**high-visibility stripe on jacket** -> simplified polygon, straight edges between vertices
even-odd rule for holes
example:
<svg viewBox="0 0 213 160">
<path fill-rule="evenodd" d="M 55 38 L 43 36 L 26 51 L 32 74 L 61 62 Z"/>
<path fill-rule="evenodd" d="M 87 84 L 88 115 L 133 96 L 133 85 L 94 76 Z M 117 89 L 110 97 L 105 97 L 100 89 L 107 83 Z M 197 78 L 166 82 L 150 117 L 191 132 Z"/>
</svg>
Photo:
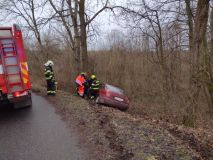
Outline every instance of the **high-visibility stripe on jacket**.
<svg viewBox="0 0 213 160">
<path fill-rule="evenodd" d="M 46 68 L 45 66 L 45 74 L 44 72 L 46 80 L 53 80 L 54 78 L 54 74 L 51 67 L 47 66 Z"/>
<path fill-rule="evenodd" d="M 93 90 L 99 90 L 100 86 L 100 81 L 96 80 L 94 80 L 91 85 L 90 89 Z"/>
</svg>

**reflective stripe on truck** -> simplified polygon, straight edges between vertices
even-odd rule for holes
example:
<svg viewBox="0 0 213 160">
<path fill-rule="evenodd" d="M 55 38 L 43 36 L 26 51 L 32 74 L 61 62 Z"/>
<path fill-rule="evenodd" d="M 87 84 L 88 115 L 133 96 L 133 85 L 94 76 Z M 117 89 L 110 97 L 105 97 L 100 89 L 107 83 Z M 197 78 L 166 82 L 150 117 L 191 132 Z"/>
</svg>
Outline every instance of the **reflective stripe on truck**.
<svg viewBox="0 0 213 160">
<path fill-rule="evenodd" d="M 26 84 L 30 81 L 28 70 L 28 67 L 27 62 L 21 62 L 21 69 L 23 82 Z"/>
</svg>

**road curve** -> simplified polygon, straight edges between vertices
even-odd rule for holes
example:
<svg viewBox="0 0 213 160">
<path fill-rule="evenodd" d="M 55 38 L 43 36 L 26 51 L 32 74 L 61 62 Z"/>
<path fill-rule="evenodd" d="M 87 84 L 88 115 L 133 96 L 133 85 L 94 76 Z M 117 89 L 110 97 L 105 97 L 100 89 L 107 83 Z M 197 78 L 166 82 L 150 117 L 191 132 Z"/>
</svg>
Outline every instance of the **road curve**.
<svg viewBox="0 0 213 160">
<path fill-rule="evenodd" d="M 85 160 L 85 152 L 78 148 L 78 137 L 76 133 L 69 128 L 67 128 L 65 123 L 61 120 L 59 115 L 55 114 L 54 109 L 48 101 L 41 97 L 37 95 L 33 94 L 33 107 L 29 109 L 16 110 L 10 109 L 7 107 L 0 108 L 0 160 Z"/>
</svg>

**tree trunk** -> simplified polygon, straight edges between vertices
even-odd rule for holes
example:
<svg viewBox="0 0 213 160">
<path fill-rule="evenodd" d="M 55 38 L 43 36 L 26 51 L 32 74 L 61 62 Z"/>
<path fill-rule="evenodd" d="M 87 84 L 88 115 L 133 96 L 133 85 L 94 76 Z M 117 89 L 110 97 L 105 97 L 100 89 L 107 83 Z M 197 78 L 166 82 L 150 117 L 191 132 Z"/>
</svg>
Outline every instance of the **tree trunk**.
<svg viewBox="0 0 213 160">
<path fill-rule="evenodd" d="M 163 37 L 161 25 L 160 20 L 158 14 L 158 12 L 156 12 L 156 16 L 158 29 L 159 34 L 158 39 L 159 43 L 158 41 L 159 48 L 158 49 L 160 56 L 159 55 L 160 60 L 160 64 L 162 72 L 162 76 L 163 80 L 162 84 L 163 86 L 163 90 L 164 98 L 168 99 L 170 94 L 169 95 L 170 90 L 169 77 L 169 70 L 165 59 L 163 43 Z"/>
<path fill-rule="evenodd" d="M 82 60 L 81 58 L 82 64 L 82 70 L 87 71 L 88 71 L 88 60 L 87 45 L 87 35 L 86 28 L 87 24 L 86 26 L 85 15 L 85 0 L 80 0 L 79 3 L 79 11 L 80 25 L 80 29 L 81 35 L 80 39 L 81 43 L 81 56 Z"/>
<path fill-rule="evenodd" d="M 211 42 L 210 43 L 211 54 L 210 55 L 211 55 L 211 62 L 213 62 L 213 6 L 211 10 L 211 15 L 210 15 L 210 31 L 211 31 Z M 213 64 L 211 63 L 211 64 Z M 212 73 L 211 74 L 212 74 Z"/>
<path fill-rule="evenodd" d="M 75 63 L 77 73 L 81 72 L 80 71 L 81 62 L 80 57 L 81 57 L 80 54 L 80 36 L 78 24 L 78 1 L 76 0 L 74 2 L 74 6 L 75 6 L 73 10 L 71 3 L 73 2 L 70 0 L 67 1 L 68 4 L 71 17 L 71 20 L 73 24 L 74 36 L 74 41 L 75 43 L 73 45 L 75 57 L 75 59 L 76 65 Z"/>
<path fill-rule="evenodd" d="M 190 53 L 192 53 L 193 47 L 193 41 L 194 37 L 193 28 L 193 14 L 191 9 L 191 5 L 190 1 L 192 0 L 185 0 L 186 7 L 186 11 L 187 17 L 188 18 L 187 21 L 188 26 L 189 30 L 189 49 Z"/>
<path fill-rule="evenodd" d="M 207 80 L 206 91 L 206 96 L 209 103 L 209 110 L 212 115 L 213 115 L 213 69 L 212 71 L 213 63 L 213 8 L 211 9 L 210 22 L 210 29 L 211 35 L 210 48 L 210 52 L 206 52 L 209 54 L 205 56 L 206 60 L 206 70 L 207 68 L 206 75 Z"/>
<path fill-rule="evenodd" d="M 206 36 L 208 18 L 209 4 L 209 0 L 199 0 L 197 6 L 197 10 L 195 20 L 194 34 L 193 51 L 193 58 L 191 83 L 191 102 L 189 108 L 189 115 L 192 115 L 193 121 L 193 123 L 195 123 L 197 110 L 198 105 L 198 101 L 201 89 L 203 85 L 204 73 L 204 68 L 203 70 L 204 64 L 204 58 L 208 49 L 207 50 L 207 46 L 206 41 L 207 43 Z"/>
</svg>

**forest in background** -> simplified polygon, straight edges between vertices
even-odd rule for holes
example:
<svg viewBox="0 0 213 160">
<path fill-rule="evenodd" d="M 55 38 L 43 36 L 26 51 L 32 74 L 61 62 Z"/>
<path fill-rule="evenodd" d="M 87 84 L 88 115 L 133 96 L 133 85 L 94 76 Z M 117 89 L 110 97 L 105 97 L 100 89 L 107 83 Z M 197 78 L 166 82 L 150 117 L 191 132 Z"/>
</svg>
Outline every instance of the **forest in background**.
<svg viewBox="0 0 213 160">
<path fill-rule="evenodd" d="M 34 84 L 45 85 L 43 70 L 43 64 L 48 59 L 53 60 L 55 64 L 54 69 L 59 86 L 59 89 L 74 92 L 74 78 L 81 71 L 86 71 L 95 73 L 100 80 L 120 87 L 125 90 L 131 101 L 131 109 L 127 112 L 144 116 L 146 115 L 174 123 L 181 124 L 192 127 L 208 127 L 213 125 L 212 117 L 213 113 L 213 14 L 212 3 L 208 0 L 164 0 L 160 1 L 156 0 L 149 1 L 145 0 L 130 0 L 126 3 L 118 4 L 112 0 L 100 0 L 96 1 L 82 0 L 64 0 L 60 1 L 52 0 L 6 0 L 0 3 L 0 9 L 2 13 L 1 21 L 5 22 L 15 18 L 20 23 L 26 36 L 26 52 L 28 53 L 29 65 L 31 70 L 32 80 Z M 124 30 L 113 30 L 109 32 L 105 38 L 105 48 L 104 46 L 98 50 L 88 50 L 88 44 L 97 33 L 97 29 L 95 24 L 97 17 L 104 12 L 111 12 L 117 21 Z"/>
</svg>

